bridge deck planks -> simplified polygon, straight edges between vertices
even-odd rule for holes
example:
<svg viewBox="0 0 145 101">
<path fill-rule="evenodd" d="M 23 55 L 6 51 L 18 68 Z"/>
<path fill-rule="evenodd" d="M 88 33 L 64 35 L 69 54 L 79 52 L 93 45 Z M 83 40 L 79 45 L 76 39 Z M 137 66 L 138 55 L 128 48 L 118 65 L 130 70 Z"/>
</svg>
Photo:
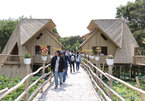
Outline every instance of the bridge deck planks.
<svg viewBox="0 0 145 101">
<path fill-rule="evenodd" d="M 60 85 L 58 89 L 54 89 L 54 84 L 49 88 L 51 89 L 47 89 L 44 93 L 39 99 L 36 100 L 41 101 L 101 101 L 101 98 L 100 100 L 99 96 L 94 90 L 91 83 L 87 73 L 81 68 L 80 67 L 80 72 L 78 73 L 74 73 L 70 74 L 68 70 L 68 77 L 66 83 L 61 86 L 60 88 Z"/>
</svg>

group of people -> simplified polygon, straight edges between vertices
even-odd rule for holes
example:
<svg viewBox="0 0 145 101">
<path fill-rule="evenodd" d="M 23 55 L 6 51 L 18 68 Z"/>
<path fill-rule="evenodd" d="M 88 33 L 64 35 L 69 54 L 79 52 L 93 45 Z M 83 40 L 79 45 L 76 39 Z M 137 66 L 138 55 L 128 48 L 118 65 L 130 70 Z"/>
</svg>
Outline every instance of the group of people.
<svg viewBox="0 0 145 101">
<path fill-rule="evenodd" d="M 65 84 L 67 74 L 68 68 L 69 65 L 70 67 L 70 73 L 75 72 L 75 69 L 77 73 L 79 70 L 79 66 L 81 62 L 81 57 L 78 51 L 75 55 L 73 51 L 69 52 L 70 51 L 64 51 L 66 50 L 61 51 L 57 50 L 55 53 L 55 55 L 51 60 L 51 70 L 54 74 L 55 87 L 53 88 L 57 89 L 58 88 L 58 84 L 60 83 L 60 87 L 64 82 Z M 75 62 L 76 64 L 76 70 L 75 67 Z M 59 83 L 58 81 L 59 78 Z"/>
</svg>

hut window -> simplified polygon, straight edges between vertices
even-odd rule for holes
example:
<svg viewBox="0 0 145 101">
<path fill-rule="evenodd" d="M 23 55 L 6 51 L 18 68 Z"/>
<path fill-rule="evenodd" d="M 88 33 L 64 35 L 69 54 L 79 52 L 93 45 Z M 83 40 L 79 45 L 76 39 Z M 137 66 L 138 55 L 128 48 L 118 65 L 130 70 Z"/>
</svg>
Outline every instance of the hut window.
<svg viewBox="0 0 145 101">
<path fill-rule="evenodd" d="M 107 55 L 107 47 L 101 47 L 101 53 L 97 53 L 96 48 L 97 47 L 92 47 L 92 49 L 95 55 L 99 54 L 102 55 Z"/>
<path fill-rule="evenodd" d="M 101 36 L 106 42 L 107 38 L 102 34 L 101 35 Z"/>
<path fill-rule="evenodd" d="M 38 39 L 36 40 L 40 39 L 43 34 L 44 33 L 40 33 L 37 37 L 36 39 Z"/>
<path fill-rule="evenodd" d="M 35 46 L 35 54 L 40 54 L 40 46 Z M 48 54 L 50 54 L 50 46 L 47 46 L 48 50 Z"/>
</svg>

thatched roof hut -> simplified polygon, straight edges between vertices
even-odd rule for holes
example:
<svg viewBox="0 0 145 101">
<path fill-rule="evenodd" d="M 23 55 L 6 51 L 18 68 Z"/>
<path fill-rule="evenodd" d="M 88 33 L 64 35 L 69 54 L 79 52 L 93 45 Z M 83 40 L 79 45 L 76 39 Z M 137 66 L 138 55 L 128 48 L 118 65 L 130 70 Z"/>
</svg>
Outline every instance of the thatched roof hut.
<svg viewBox="0 0 145 101">
<path fill-rule="evenodd" d="M 10 53 L 16 44 L 17 42 L 18 46 L 26 46 L 24 45 L 29 44 L 29 41 L 31 44 L 31 40 L 32 40 L 38 36 L 39 36 L 39 34 L 43 31 L 47 31 L 47 33 L 51 34 L 51 38 L 53 38 L 53 40 L 57 42 L 58 45 L 59 43 L 59 46 L 63 46 L 57 41 L 57 39 L 59 36 L 51 31 L 55 28 L 55 26 L 54 22 L 50 19 L 24 19 L 20 21 L 16 27 L 10 38 L 7 43 L 2 53 L 3 54 L 10 54 Z M 19 55 L 24 55 L 20 53 L 22 52 L 19 52 L 18 56 Z"/>
<path fill-rule="evenodd" d="M 0 63 L 4 62 L 2 63 L 5 65 L 1 65 L 4 67 L 2 67 L 3 69 L 2 70 L 0 65 L 0 73 L 1 75 L 5 74 L 9 74 L 11 73 L 16 75 L 17 76 L 23 76 L 23 73 L 25 68 L 22 68 L 25 66 L 23 62 L 23 56 L 26 52 L 30 52 L 32 55 L 32 62 L 31 67 L 32 65 L 32 70 L 36 70 L 34 65 L 39 64 L 38 68 L 42 65 L 42 61 L 40 52 L 40 45 L 47 45 L 48 49 L 48 54 L 50 55 L 54 55 L 55 50 L 63 48 L 63 47 L 58 41 L 59 35 L 58 35 L 55 33 L 53 33 L 53 29 L 54 29 L 56 25 L 54 23 L 51 19 L 24 19 L 20 20 L 12 34 L 7 43 L 2 53 L 1 55 L 0 53 Z M 50 57 L 48 56 L 46 63 L 50 62 Z M 9 70 L 11 65 L 13 65 L 13 70 Z M 18 73 L 15 72 L 17 71 Z M 18 68 L 19 66 L 20 68 Z M 6 69 L 7 67 L 7 71 Z M 19 71 L 17 70 L 19 69 Z"/>
<path fill-rule="evenodd" d="M 85 40 L 80 46 L 81 49 L 93 49 L 93 47 L 102 47 L 102 53 L 106 53 L 103 55 L 112 55 L 114 56 L 115 64 L 133 64 L 134 62 L 134 58 L 136 48 L 140 47 L 138 45 L 138 44 L 135 39 L 133 35 L 128 26 L 123 19 L 101 19 L 99 20 L 92 20 L 89 25 L 88 28 L 90 31 L 90 33 L 83 36 L 83 37 Z M 105 57 L 104 59 L 100 62 L 105 62 Z M 102 58 L 106 56 L 101 56 Z"/>
</svg>

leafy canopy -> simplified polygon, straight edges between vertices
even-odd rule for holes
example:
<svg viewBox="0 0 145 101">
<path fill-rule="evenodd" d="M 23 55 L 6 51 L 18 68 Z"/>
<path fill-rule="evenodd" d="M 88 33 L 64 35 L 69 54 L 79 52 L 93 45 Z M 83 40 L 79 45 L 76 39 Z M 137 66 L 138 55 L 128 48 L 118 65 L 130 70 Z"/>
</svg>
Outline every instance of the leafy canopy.
<svg viewBox="0 0 145 101">
<path fill-rule="evenodd" d="M 76 51 L 76 47 L 77 47 L 83 42 L 83 38 L 79 36 L 69 36 L 71 37 L 67 37 L 61 38 L 59 39 L 60 43 L 64 46 L 66 50 L 75 51 Z"/>
<path fill-rule="evenodd" d="M 128 4 L 127 5 L 118 7 L 117 10 L 116 16 L 117 18 L 121 18 L 121 16 L 123 16 L 128 24 L 132 32 L 140 47 L 140 50 L 143 51 L 145 50 L 145 45 L 143 43 L 143 38 L 145 38 L 145 0 L 137 0 L 134 2 L 128 2 Z"/>
</svg>

